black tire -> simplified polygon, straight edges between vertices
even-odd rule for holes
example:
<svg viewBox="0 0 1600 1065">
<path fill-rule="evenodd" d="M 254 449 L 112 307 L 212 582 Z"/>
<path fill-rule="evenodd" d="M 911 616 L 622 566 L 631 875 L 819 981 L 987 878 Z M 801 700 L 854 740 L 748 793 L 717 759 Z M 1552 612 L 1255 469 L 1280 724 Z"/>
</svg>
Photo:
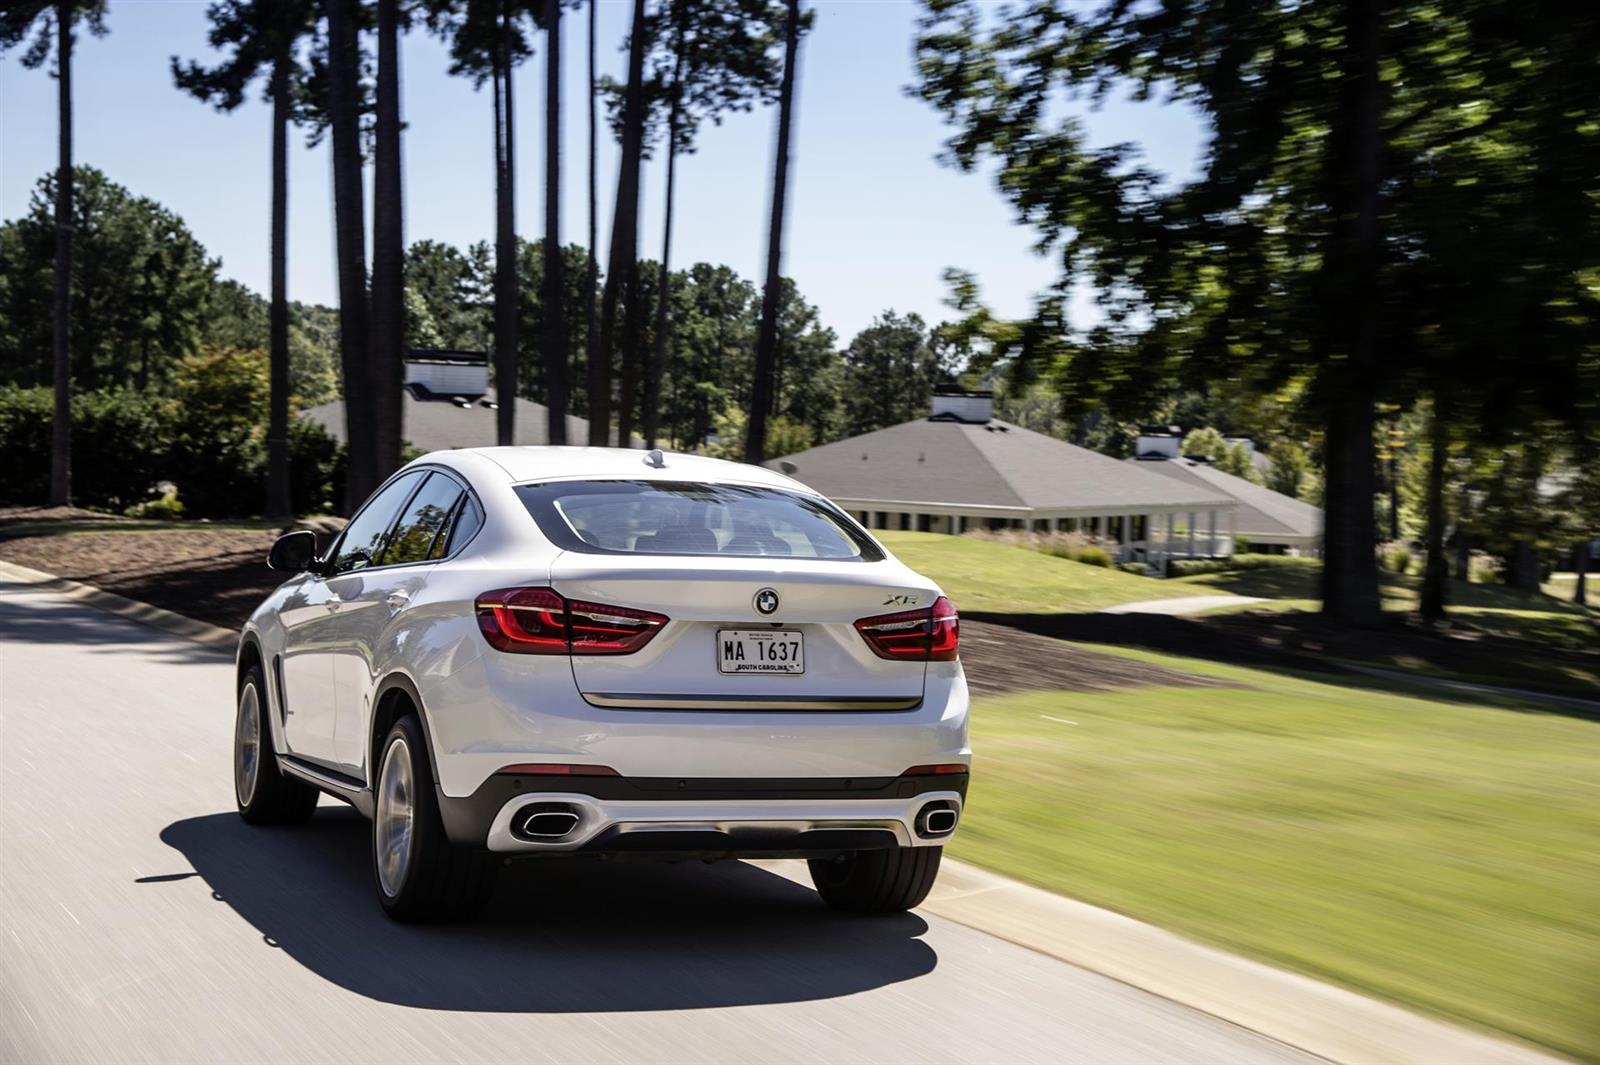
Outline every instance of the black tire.
<svg viewBox="0 0 1600 1065">
<path fill-rule="evenodd" d="M 808 863 L 813 882 L 819 894 L 830 907 L 843 911 L 865 913 L 903 912 L 922 903 L 935 883 L 942 855 L 942 847 L 929 846 L 859 851 L 839 859 L 812 859 Z"/>
<path fill-rule="evenodd" d="M 246 822 L 259 825 L 298 825 L 308 821 L 316 809 L 320 792 L 309 784 L 284 774 L 278 767 L 264 680 L 259 666 L 251 666 L 240 685 L 234 745 L 234 783 L 238 812 Z M 244 768 L 245 746 L 254 741 L 254 774 Z"/>
<path fill-rule="evenodd" d="M 445 832 L 434 787 L 426 739 L 417 716 L 408 714 L 395 723 L 379 748 L 379 759 L 373 780 L 374 810 L 371 851 L 375 891 L 387 915 L 401 922 L 433 922 L 471 917 L 480 909 L 492 892 L 497 866 L 493 855 L 484 848 L 454 846 Z M 409 791 L 410 823 L 402 867 L 384 870 L 384 840 L 396 838 L 386 826 L 385 790 L 396 790 L 388 780 L 390 758 L 403 758 L 411 786 Z"/>
</svg>

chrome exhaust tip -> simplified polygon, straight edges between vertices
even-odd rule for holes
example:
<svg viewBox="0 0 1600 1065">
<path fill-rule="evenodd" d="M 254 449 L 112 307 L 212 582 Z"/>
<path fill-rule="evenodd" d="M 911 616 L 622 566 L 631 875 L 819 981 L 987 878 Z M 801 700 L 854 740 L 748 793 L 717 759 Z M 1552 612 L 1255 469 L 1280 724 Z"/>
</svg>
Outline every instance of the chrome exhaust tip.
<svg viewBox="0 0 1600 1065">
<path fill-rule="evenodd" d="M 522 815 L 516 826 L 516 834 L 527 839 L 551 841 L 567 836 L 576 829 L 580 819 L 576 811 L 569 807 L 550 804 L 536 804 Z"/>
<path fill-rule="evenodd" d="M 958 815 L 954 808 L 942 802 L 929 804 L 920 811 L 917 820 L 918 835 L 924 838 L 938 837 L 950 834 L 956 827 Z"/>
</svg>

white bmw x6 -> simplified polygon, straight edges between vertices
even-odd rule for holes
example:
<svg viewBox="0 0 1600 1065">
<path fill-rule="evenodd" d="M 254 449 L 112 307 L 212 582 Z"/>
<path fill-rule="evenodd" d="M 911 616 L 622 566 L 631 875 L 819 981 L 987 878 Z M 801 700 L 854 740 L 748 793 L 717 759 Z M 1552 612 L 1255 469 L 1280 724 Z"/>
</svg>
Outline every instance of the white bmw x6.
<svg viewBox="0 0 1600 1065">
<path fill-rule="evenodd" d="M 510 446 L 435 452 L 389 478 L 320 558 L 311 532 L 289 532 L 272 547 L 270 566 L 291 576 L 252 614 L 239 642 L 234 780 L 240 814 L 252 824 L 293 824 L 309 819 L 323 791 L 348 802 L 372 819 L 371 855 L 378 900 L 394 918 L 416 920 L 465 915 L 488 896 L 494 870 L 507 859 L 634 855 L 702 858 L 805 857 L 821 897 L 841 910 L 882 911 L 915 907 L 926 895 L 961 815 L 969 777 L 968 694 L 959 659 L 957 613 L 935 584 L 902 565 L 851 518 L 808 487 L 767 469 L 660 451 Z"/>
</svg>

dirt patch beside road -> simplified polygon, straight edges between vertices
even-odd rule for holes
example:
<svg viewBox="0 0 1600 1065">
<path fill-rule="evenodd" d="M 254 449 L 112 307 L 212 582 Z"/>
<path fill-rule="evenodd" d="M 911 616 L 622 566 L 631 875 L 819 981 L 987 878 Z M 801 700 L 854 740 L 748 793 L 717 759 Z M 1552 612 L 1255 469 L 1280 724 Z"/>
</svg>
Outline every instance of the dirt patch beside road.
<svg viewBox="0 0 1600 1065">
<path fill-rule="evenodd" d="M 971 692 L 977 696 L 1032 689 L 1096 691 L 1145 686 L 1208 687 L 1238 687 L 1230 682 L 1181 672 L 1133 659 L 1101 653 L 1054 638 L 996 624 L 962 618 L 961 623 L 961 654 Z"/>
<path fill-rule="evenodd" d="M 1372 628 L 1351 628 L 1328 622 L 1316 613 L 1245 612 L 1197 618 L 1132 614 L 985 614 L 963 617 L 963 626 L 987 623 L 1003 631 L 1018 631 L 1051 641 L 1076 641 L 1123 646 L 1255 667 L 1326 673 L 1343 671 L 1342 661 L 1357 662 L 1418 675 L 1491 683 L 1561 695 L 1591 696 L 1600 673 L 1600 642 L 1588 650 L 1565 649 L 1494 635 L 1464 625 L 1433 632 L 1408 615 L 1390 614 Z"/>
<path fill-rule="evenodd" d="M 26 536 L 0 541 L 0 559 L 80 582 L 235 631 L 282 578 L 266 568 L 265 557 L 277 534 L 270 531 L 166 531 L 133 533 L 89 533 L 48 536 Z"/>
</svg>

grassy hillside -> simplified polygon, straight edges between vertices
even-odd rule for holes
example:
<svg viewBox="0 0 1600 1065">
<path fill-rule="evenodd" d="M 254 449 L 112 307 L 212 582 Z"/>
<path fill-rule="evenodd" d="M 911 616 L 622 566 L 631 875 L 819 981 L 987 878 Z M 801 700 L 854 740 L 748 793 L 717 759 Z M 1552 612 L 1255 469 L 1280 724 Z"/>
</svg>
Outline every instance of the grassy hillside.
<svg viewBox="0 0 1600 1065">
<path fill-rule="evenodd" d="M 1379 691 L 1177 658 L 1135 654 L 1170 668 L 1228 678 L 1239 688 L 1142 688 L 1106 693 L 1046 691 L 985 698 L 973 705 L 975 772 L 968 814 L 952 854 L 1021 879 L 1299 970 L 1411 1005 L 1503 1030 L 1589 1060 L 1600 1060 L 1600 852 L 1600 727 L 1593 722 Z"/>
<path fill-rule="evenodd" d="M 877 531 L 873 533 L 904 563 L 937 581 L 961 610 L 1018 613 L 1084 612 L 1128 602 L 1186 596 L 1228 594 L 1216 588 L 1193 587 L 1069 561 L 1026 548 L 966 537 L 901 531 Z"/>
</svg>

